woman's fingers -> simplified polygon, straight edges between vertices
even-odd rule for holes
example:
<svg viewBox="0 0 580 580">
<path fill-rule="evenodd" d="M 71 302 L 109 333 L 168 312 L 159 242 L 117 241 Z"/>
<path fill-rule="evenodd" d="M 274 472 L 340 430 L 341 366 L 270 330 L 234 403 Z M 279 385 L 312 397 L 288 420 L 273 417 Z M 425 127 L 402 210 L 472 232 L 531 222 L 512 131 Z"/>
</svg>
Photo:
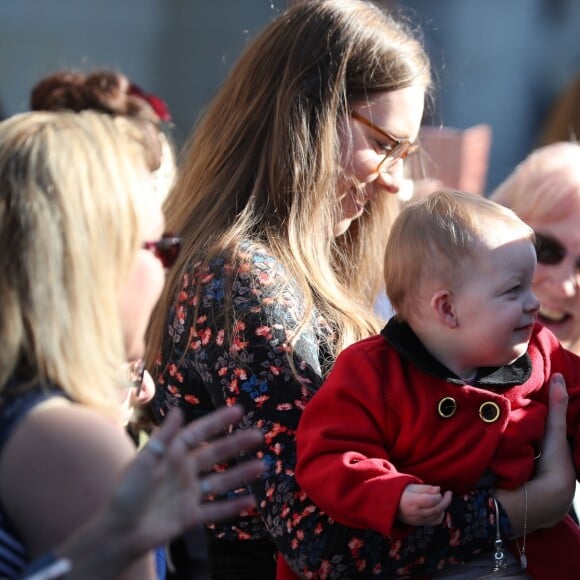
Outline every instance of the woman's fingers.
<svg viewBox="0 0 580 580">
<path fill-rule="evenodd" d="M 566 435 L 566 415 L 568 400 L 568 395 L 563 375 L 555 374 L 550 378 L 549 411 L 547 420 L 542 452 L 538 462 L 535 479 L 545 490 L 552 490 L 548 497 L 553 498 L 552 503 L 556 511 L 556 516 L 558 518 L 556 497 L 560 505 L 561 518 L 568 511 L 573 499 L 575 491 L 576 476 Z"/>
<path fill-rule="evenodd" d="M 253 496 L 247 495 L 238 498 L 208 503 L 201 506 L 197 515 L 196 522 L 202 523 L 215 522 L 229 519 L 238 516 L 242 512 L 255 506 L 255 501 Z"/>
<path fill-rule="evenodd" d="M 177 409 L 171 409 L 161 426 L 150 439 L 148 446 L 150 455 L 159 459 L 162 455 L 160 450 L 165 447 L 168 465 L 184 465 L 185 460 L 196 475 L 198 483 L 198 491 L 202 499 L 210 495 L 219 495 L 243 485 L 265 472 L 265 463 L 257 459 L 246 460 L 221 472 L 208 472 L 215 465 L 232 459 L 263 444 L 263 433 L 257 429 L 250 429 L 236 432 L 229 436 L 224 435 L 224 430 L 241 419 L 244 411 L 240 405 L 229 407 L 223 407 L 181 428 L 183 420 L 181 412 Z M 198 507 L 204 515 L 204 521 L 214 518 L 230 517 L 239 513 L 240 510 L 252 506 L 254 502 L 250 495 L 238 498 L 204 504 Z"/>
<path fill-rule="evenodd" d="M 263 436 L 261 431 L 257 429 L 250 429 L 245 431 L 240 431 L 230 436 L 220 438 L 199 447 L 194 453 L 194 457 L 199 470 L 205 470 L 217 463 L 231 459 L 243 452 L 252 450 L 263 444 Z"/>
<path fill-rule="evenodd" d="M 202 472 L 209 469 L 216 464 L 233 459 L 241 453 L 255 449 L 263 443 L 263 435 L 259 429 L 250 429 L 237 432 L 230 436 L 223 435 L 224 428 L 241 419 L 244 410 L 237 404 L 232 407 L 225 407 L 211 413 L 180 429 L 183 420 L 181 412 L 177 408 L 170 410 L 163 423 L 150 438 L 144 449 L 148 457 L 159 460 L 165 456 L 172 463 L 181 464 L 184 459 L 184 453 L 188 455 L 197 472 Z M 205 442 L 219 432 L 221 437 Z"/>
<path fill-rule="evenodd" d="M 568 401 L 568 395 L 564 378 L 560 373 L 556 373 L 550 378 L 549 397 L 549 412 L 547 422 L 547 428 L 546 433 L 548 436 L 551 432 L 556 431 L 565 436 L 566 430 L 566 416 Z"/>
<path fill-rule="evenodd" d="M 235 405 L 220 408 L 188 424 L 182 431 L 181 437 L 186 446 L 191 449 L 195 448 L 201 443 L 210 439 L 217 434 L 222 434 L 227 427 L 240 421 L 244 413 L 243 408 L 239 405 Z"/>
<path fill-rule="evenodd" d="M 206 475 L 201 479 L 200 486 L 200 490 L 204 496 L 213 495 L 218 495 L 241 486 L 246 485 L 248 481 L 256 478 L 265 472 L 265 464 L 262 460 L 256 459 L 252 459 L 234 466 L 222 472 L 213 472 Z"/>
<path fill-rule="evenodd" d="M 570 456 L 569 449 L 566 438 L 566 415 L 568 400 L 568 396 L 564 379 L 561 374 L 555 374 L 550 378 L 549 395 L 549 406 L 542 452 L 539 462 L 538 468 L 540 472 L 544 471 L 561 470 L 561 462 L 565 465 L 570 462 Z"/>
<path fill-rule="evenodd" d="M 141 461 L 145 461 L 147 465 L 155 462 L 164 456 L 171 443 L 181 431 L 183 420 L 182 412 L 177 408 L 173 408 L 166 416 L 162 424 L 158 427 L 150 437 L 148 443 L 144 446 L 139 455 Z"/>
<path fill-rule="evenodd" d="M 154 436 L 166 444 L 168 444 L 179 431 L 182 427 L 183 421 L 183 414 L 179 408 L 172 408 L 165 418 L 163 422 L 155 431 Z"/>
</svg>

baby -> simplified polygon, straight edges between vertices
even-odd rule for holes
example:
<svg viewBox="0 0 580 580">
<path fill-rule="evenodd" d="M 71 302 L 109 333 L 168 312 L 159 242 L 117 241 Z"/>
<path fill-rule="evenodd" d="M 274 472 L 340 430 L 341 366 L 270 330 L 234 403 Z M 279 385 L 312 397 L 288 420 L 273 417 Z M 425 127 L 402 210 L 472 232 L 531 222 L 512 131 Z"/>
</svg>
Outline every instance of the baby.
<svg viewBox="0 0 580 580">
<path fill-rule="evenodd" d="M 579 421 L 580 413 L 580 358 L 562 348 L 552 333 L 536 322 L 539 303 L 531 288 L 536 261 L 533 231 L 511 211 L 478 195 L 443 190 L 404 208 L 392 227 L 385 255 L 385 278 L 387 293 L 396 313 L 379 335 L 358 342 L 341 352 L 327 380 L 306 408 L 298 429 L 297 480 L 311 499 L 337 521 L 355 527 L 374 529 L 392 538 L 402 535 L 408 525 L 445 525 L 445 512 L 453 493 L 466 493 L 478 487 L 516 488 L 531 478 L 540 449 L 547 413 L 549 377 L 556 372 L 563 374 L 569 390 L 568 433 L 572 442 L 576 471 L 580 465 Z M 580 530 L 568 520 L 550 529 L 552 533 L 534 541 L 535 532 L 521 539 L 521 566 L 534 575 L 534 562 L 542 558 L 579 558 Z M 520 565 L 511 554 L 499 553 L 483 558 L 484 567 L 513 562 Z"/>
</svg>

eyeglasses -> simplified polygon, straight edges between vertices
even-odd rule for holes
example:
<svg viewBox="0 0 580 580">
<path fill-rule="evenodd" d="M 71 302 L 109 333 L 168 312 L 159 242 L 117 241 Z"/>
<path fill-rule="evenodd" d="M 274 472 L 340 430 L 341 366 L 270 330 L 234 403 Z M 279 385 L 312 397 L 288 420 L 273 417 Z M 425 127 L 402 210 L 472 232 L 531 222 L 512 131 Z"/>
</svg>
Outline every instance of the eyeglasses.
<svg viewBox="0 0 580 580">
<path fill-rule="evenodd" d="M 144 242 L 143 249 L 152 251 L 157 258 L 161 261 L 162 265 L 166 268 L 170 268 L 175 262 L 181 248 L 182 240 L 180 236 L 166 233 L 157 241 L 152 241 Z"/>
<path fill-rule="evenodd" d="M 535 236 L 534 245 L 536 250 L 537 260 L 539 264 L 548 265 L 557 265 L 561 263 L 569 252 L 558 239 L 541 233 L 535 232 Z M 575 259 L 575 268 L 580 270 L 580 256 Z"/>
<path fill-rule="evenodd" d="M 138 397 L 141 391 L 144 377 L 145 369 L 145 364 L 143 359 L 137 359 L 129 364 L 128 372 L 130 381 L 132 385 L 136 390 L 136 394 Z"/>
<path fill-rule="evenodd" d="M 414 143 L 406 139 L 398 139 L 373 123 L 368 119 L 352 109 L 349 114 L 355 119 L 378 133 L 393 143 L 385 146 L 384 145 L 385 155 L 376 170 L 385 174 L 399 159 L 404 159 L 409 155 L 417 151 L 419 147 L 418 143 Z"/>
</svg>

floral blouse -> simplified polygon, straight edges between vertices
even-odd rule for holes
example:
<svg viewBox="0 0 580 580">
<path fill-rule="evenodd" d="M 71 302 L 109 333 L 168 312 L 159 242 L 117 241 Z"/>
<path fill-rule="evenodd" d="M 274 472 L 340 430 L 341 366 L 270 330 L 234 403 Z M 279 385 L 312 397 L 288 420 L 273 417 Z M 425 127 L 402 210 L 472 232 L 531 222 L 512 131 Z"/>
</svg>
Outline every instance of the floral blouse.
<svg viewBox="0 0 580 580">
<path fill-rule="evenodd" d="M 396 537 L 387 538 L 369 530 L 347 528 L 334 521 L 315 506 L 298 486 L 294 477 L 296 457 L 295 433 L 303 408 L 322 383 L 324 377 L 322 345 L 329 331 L 324 319 L 315 312 L 308 324 L 298 329 L 304 310 L 304 296 L 281 263 L 264 247 L 247 242 L 239 246 L 235 261 L 224 255 L 215 259 L 205 268 L 194 262 L 183 279 L 175 308 L 170 311 L 156 378 L 158 385 L 153 407 L 159 419 L 173 406 L 180 406 L 189 421 L 221 406 L 240 403 L 247 412 L 240 428 L 259 427 L 266 437 L 262 453 L 268 468 L 262 479 L 250 484 L 258 509 L 226 524 L 213 524 L 209 527 L 216 538 L 246 540 L 271 538 L 292 568 L 309 578 L 428 575 L 447 566 L 469 559 L 482 550 L 491 549 L 495 536 L 493 500 L 486 490 L 454 499 L 444 524 L 434 527 L 402 528 Z M 224 313 L 227 292 L 234 310 L 230 327 L 226 328 Z M 503 532 L 509 534 L 509 522 L 502 511 Z M 196 295 L 196 284 L 201 284 L 200 295 Z M 237 489 L 234 493 L 247 493 L 248 489 Z M 293 337 L 299 331 L 298 339 L 291 345 Z"/>
</svg>

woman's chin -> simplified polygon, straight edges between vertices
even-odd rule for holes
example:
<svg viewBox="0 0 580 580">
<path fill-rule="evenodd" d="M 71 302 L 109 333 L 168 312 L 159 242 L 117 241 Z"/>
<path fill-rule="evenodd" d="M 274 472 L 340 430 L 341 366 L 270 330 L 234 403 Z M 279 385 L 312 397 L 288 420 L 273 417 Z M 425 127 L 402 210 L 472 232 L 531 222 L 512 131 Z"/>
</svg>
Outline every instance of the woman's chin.
<svg viewBox="0 0 580 580">
<path fill-rule="evenodd" d="M 538 321 L 542 323 L 542 325 L 549 329 L 560 338 L 561 341 L 564 341 L 569 334 L 572 319 L 570 315 L 566 315 L 558 320 L 548 317 L 544 316 L 540 313 L 538 317 Z"/>
<path fill-rule="evenodd" d="M 361 205 L 359 207 L 357 204 L 357 211 L 352 215 L 348 217 L 344 217 L 334 225 L 333 234 L 335 238 L 340 236 L 346 233 L 350 227 L 353 222 L 361 217 L 364 213 L 365 207 Z"/>
<path fill-rule="evenodd" d="M 131 344 L 126 347 L 126 359 L 129 363 L 138 359 L 143 358 L 145 351 L 145 343 L 144 338 L 140 340 L 136 340 Z"/>
<path fill-rule="evenodd" d="M 580 354 L 580 328 L 575 323 L 576 318 L 569 315 L 567 315 L 560 320 L 554 320 L 541 316 L 537 319 L 556 336 L 564 348 Z"/>
<path fill-rule="evenodd" d="M 333 232 L 333 237 L 335 238 L 339 237 L 347 232 L 350 226 L 355 218 L 344 218 L 338 222 L 334 225 Z"/>
</svg>

